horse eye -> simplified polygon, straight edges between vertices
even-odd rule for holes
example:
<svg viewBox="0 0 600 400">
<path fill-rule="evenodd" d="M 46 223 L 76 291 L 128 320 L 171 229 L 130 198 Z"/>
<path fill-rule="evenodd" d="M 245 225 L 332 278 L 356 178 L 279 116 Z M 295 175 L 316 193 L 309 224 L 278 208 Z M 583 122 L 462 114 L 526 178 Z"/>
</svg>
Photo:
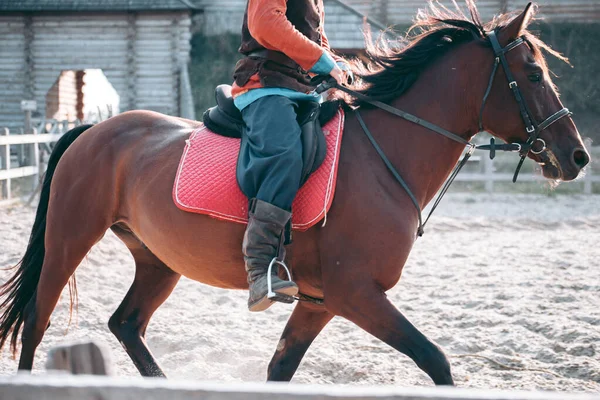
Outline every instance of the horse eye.
<svg viewBox="0 0 600 400">
<path fill-rule="evenodd" d="M 539 82 L 543 79 L 541 79 L 541 75 L 540 73 L 536 73 L 528 76 L 528 79 L 532 82 Z"/>
</svg>

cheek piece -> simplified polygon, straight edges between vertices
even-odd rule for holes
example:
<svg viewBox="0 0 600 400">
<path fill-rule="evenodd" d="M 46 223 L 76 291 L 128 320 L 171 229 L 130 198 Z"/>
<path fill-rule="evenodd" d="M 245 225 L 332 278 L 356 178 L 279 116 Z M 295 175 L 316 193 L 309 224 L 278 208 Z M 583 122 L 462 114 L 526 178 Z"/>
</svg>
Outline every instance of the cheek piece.
<svg viewBox="0 0 600 400">
<path fill-rule="evenodd" d="M 494 77 L 500 63 L 502 64 L 507 78 L 509 87 L 513 93 L 519 107 L 521 116 L 525 125 L 525 129 L 529 137 L 524 144 L 514 143 L 519 146 L 517 150 L 521 157 L 513 177 L 513 182 L 516 182 L 519 172 L 528 153 L 539 154 L 546 150 L 546 144 L 544 140 L 539 138 L 539 134 L 545 129 L 562 118 L 571 116 L 572 114 L 567 108 L 563 108 L 551 115 L 539 124 L 535 120 L 523 97 L 519 87 L 509 67 L 506 57 L 506 53 L 524 43 L 524 38 L 518 38 L 503 48 L 500 45 L 495 32 L 493 31 L 487 33 L 495 55 L 495 59 L 494 64 L 486 92 L 485 93 L 479 116 L 479 129 L 483 131 L 482 120 L 483 110 L 492 87 Z M 493 142 L 490 146 L 494 147 Z M 534 146 L 538 148 L 534 150 Z"/>
</svg>

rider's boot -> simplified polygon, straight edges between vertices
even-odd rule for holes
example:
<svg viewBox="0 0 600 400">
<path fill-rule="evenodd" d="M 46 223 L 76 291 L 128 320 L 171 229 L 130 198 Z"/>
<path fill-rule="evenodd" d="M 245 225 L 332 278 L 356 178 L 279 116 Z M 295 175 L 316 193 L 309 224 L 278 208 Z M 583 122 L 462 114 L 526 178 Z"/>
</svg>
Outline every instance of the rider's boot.
<svg viewBox="0 0 600 400">
<path fill-rule="evenodd" d="M 298 286 L 292 281 L 288 271 L 288 280 L 283 280 L 278 277 L 278 266 L 283 265 L 287 271 L 284 262 L 285 255 L 284 238 L 284 230 L 291 217 L 291 213 L 262 200 L 252 198 L 250 205 L 248 226 L 245 232 L 242 247 L 245 263 L 245 267 L 248 274 L 249 292 L 248 309 L 255 312 L 265 310 L 276 301 L 291 303 L 294 295 L 298 294 Z M 271 265 L 271 293 L 268 287 L 268 270 Z"/>
</svg>

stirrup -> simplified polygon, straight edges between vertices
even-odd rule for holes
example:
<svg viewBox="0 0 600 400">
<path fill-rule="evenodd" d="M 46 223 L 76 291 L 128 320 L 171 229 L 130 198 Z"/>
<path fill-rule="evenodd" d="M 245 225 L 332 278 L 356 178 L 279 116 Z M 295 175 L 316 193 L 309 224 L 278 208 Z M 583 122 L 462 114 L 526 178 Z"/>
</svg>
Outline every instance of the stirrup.
<svg viewBox="0 0 600 400">
<path fill-rule="evenodd" d="M 289 270 L 283 261 L 278 260 L 275 256 L 271 261 L 268 267 L 267 274 L 267 285 L 268 289 L 267 298 L 272 299 L 278 296 L 280 296 L 272 290 L 272 268 L 275 263 L 283 267 L 287 273 L 288 281 L 292 281 L 291 275 Z"/>
</svg>

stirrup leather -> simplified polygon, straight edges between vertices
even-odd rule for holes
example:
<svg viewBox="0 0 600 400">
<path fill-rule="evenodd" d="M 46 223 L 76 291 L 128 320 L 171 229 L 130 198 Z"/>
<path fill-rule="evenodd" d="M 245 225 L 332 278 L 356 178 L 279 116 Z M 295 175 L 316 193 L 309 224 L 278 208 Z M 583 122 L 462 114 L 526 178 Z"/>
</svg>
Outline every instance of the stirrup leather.
<svg viewBox="0 0 600 400">
<path fill-rule="evenodd" d="M 272 290 L 272 267 L 276 264 L 281 266 L 285 269 L 287 276 L 288 281 L 292 281 L 291 274 L 288 268 L 284 262 L 277 259 L 275 256 L 271 261 L 268 267 L 267 274 L 267 287 L 268 289 L 267 298 L 271 299 L 280 296 Z"/>
</svg>

